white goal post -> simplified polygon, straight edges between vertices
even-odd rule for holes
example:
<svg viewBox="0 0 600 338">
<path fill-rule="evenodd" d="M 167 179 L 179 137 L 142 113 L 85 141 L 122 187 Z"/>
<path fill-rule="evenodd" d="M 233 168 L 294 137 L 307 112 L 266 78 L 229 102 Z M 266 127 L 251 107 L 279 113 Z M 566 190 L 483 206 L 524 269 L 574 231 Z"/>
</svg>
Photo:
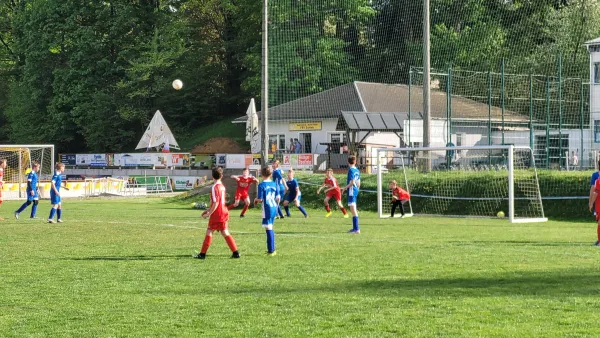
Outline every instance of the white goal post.
<svg viewBox="0 0 600 338">
<path fill-rule="evenodd" d="M 391 201 L 391 193 L 388 185 L 390 181 L 395 180 L 399 186 L 411 193 L 411 200 L 405 204 L 407 217 L 413 214 L 452 217 L 504 217 L 505 213 L 511 223 L 539 222 L 548 221 L 544 214 L 533 152 L 530 148 L 510 145 L 483 146 L 381 148 L 372 150 L 375 158 L 371 161 L 377 165 L 377 197 L 378 213 L 381 218 L 390 217 Z M 400 216 L 398 211 L 394 217 Z"/>
<path fill-rule="evenodd" d="M 40 182 L 40 187 L 43 187 L 43 181 L 50 181 L 54 172 L 55 154 L 54 145 L 43 144 L 41 145 L 26 145 L 0 145 L 0 159 L 7 159 L 7 165 L 3 176 L 4 184 L 2 189 L 3 197 L 6 200 L 26 198 L 27 174 L 34 162 L 40 163 L 40 169 L 38 175 Z"/>
</svg>

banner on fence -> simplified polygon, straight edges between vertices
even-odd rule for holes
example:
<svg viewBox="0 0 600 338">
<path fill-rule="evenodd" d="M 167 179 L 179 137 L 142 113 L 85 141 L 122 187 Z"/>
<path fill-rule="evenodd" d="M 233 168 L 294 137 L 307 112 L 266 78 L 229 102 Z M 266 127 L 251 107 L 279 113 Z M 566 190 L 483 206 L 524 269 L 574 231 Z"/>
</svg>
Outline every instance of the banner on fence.
<svg viewBox="0 0 600 338">
<path fill-rule="evenodd" d="M 77 163 L 76 158 L 76 154 L 60 154 L 59 157 L 61 162 L 68 166 L 75 166 Z"/>
<path fill-rule="evenodd" d="M 207 177 L 178 176 L 171 178 L 171 184 L 175 190 L 191 190 L 199 186 L 202 186 L 206 184 Z"/>
</svg>

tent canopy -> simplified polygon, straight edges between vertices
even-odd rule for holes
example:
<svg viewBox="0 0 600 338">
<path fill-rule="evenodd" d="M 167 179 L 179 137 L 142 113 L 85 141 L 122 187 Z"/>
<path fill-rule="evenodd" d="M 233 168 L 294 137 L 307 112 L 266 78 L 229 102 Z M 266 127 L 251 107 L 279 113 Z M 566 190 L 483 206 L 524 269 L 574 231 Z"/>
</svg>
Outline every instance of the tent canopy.
<svg viewBox="0 0 600 338">
<path fill-rule="evenodd" d="M 171 131 L 159 110 L 157 110 L 149 124 L 144 134 L 137 145 L 136 150 L 141 149 L 156 148 L 167 145 L 168 148 L 180 149 Z"/>
</svg>

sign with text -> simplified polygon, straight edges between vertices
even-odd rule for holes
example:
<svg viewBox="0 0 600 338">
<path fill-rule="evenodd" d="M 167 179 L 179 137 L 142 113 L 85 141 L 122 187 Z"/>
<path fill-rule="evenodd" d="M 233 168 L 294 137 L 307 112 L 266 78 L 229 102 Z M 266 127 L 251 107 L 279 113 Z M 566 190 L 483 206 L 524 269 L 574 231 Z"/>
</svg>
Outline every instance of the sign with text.
<svg viewBox="0 0 600 338">
<path fill-rule="evenodd" d="M 320 122 L 295 122 L 289 123 L 289 131 L 298 131 L 317 130 L 321 130 L 322 128 L 322 122 L 318 121 Z"/>
<path fill-rule="evenodd" d="M 191 190 L 197 187 L 205 185 L 207 178 L 205 177 L 199 177 L 177 176 L 171 178 L 173 188 L 176 190 Z"/>
<path fill-rule="evenodd" d="M 76 155 L 74 154 L 60 154 L 60 156 L 59 157 L 61 162 L 68 166 L 72 166 L 76 165 L 77 161 L 76 160 Z"/>
</svg>

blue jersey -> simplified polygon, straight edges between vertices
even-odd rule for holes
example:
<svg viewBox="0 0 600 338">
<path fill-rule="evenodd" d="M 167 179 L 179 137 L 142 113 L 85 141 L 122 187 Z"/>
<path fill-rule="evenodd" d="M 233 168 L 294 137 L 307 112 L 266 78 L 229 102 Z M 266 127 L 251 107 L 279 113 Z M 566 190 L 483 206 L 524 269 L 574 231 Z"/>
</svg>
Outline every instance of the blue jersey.
<svg viewBox="0 0 600 338">
<path fill-rule="evenodd" d="M 283 176 L 281 168 L 278 168 L 273 171 L 272 177 L 273 175 L 273 181 L 276 183 L 277 187 L 277 195 L 281 196 L 285 193 L 285 189 Z"/>
<path fill-rule="evenodd" d="M 300 195 L 300 191 L 297 191 L 297 187 L 298 189 L 299 187 L 298 183 L 296 179 L 291 179 L 293 180 L 289 180 L 285 183 L 287 183 L 289 193 L 288 198 L 291 198 L 292 200 L 297 196 L 295 195 Z"/>
<path fill-rule="evenodd" d="M 354 184 L 348 190 L 349 197 L 350 196 L 355 196 L 357 195 L 359 191 L 360 177 L 360 173 L 359 169 L 355 167 L 351 167 L 348 172 L 347 180 L 347 184 L 350 184 L 351 181 L 354 181 Z"/>
<path fill-rule="evenodd" d="M 53 176 L 52 177 L 52 184 L 53 182 L 57 191 L 60 191 L 60 189 L 62 181 L 62 175 L 55 172 Z M 52 189 L 50 190 L 51 194 L 54 194 L 54 190 Z"/>
<path fill-rule="evenodd" d="M 259 184 L 258 189 L 258 194 L 257 198 L 262 200 L 262 218 L 267 219 L 276 218 L 278 205 L 276 199 L 278 189 L 276 183 L 272 181 L 264 181 Z"/>
<path fill-rule="evenodd" d="M 595 185 L 596 180 L 600 177 L 600 173 L 598 172 L 594 172 L 591 177 L 590 185 L 593 186 Z"/>
<path fill-rule="evenodd" d="M 27 190 L 28 192 L 33 191 L 37 191 L 38 177 L 36 172 L 32 170 L 28 175 L 27 179 L 30 184 L 29 186 L 28 184 Z"/>
</svg>

